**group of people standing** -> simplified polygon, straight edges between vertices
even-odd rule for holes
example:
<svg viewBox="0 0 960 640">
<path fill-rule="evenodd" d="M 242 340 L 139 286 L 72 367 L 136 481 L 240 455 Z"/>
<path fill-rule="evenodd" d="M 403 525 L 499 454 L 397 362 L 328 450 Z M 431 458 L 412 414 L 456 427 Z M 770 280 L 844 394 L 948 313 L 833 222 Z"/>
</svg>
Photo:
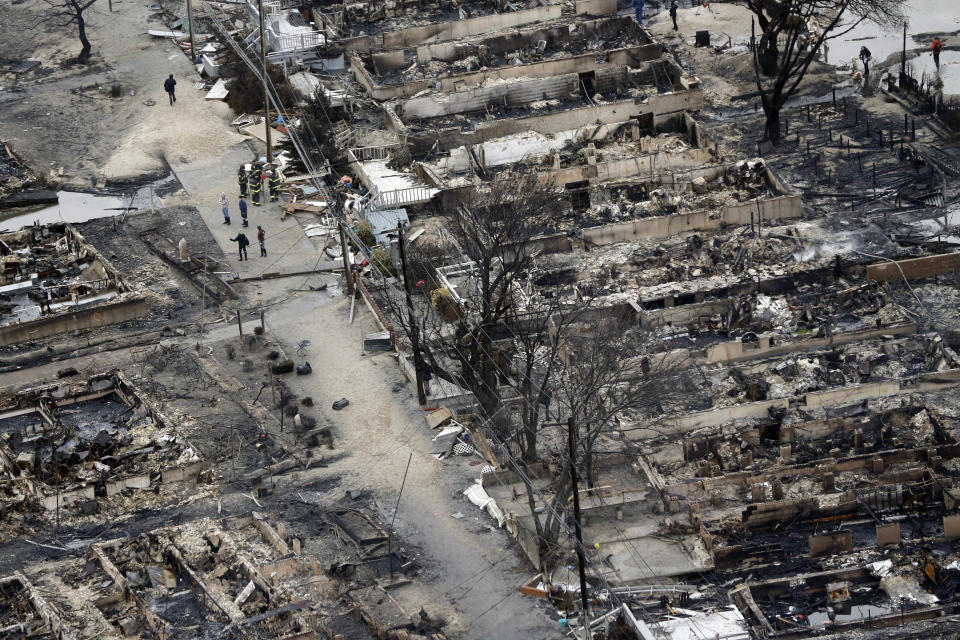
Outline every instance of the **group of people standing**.
<svg viewBox="0 0 960 640">
<path fill-rule="evenodd" d="M 239 168 L 238 173 L 239 196 L 238 205 L 243 227 L 249 227 L 247 198 L 249 193 L 254 206 L 260 206 L 262 189 L 265 183 L 269 188 L 270 202 L 278 201 L 281 182 L 280 175 L 276 168 L 260 163 L 255 163 L 248 168 L 245 164 Z M 247 249 L 251 242 L 242 231 L 230 240 L 238 243 L 239 260 L 248 260 Z M 221 192 L 219 198 L 219 202 L 226 226 L 231 224 L 228 199 L 225 193 Z M 267 257 L 267 252 L 265 245 L 265 232 L 261 226 L 257 225 L 257 239 L 259 244 L 261 257 Z"/>
<path fill-rule="evenodd" d="M 259 162 L 251 165 L 249 169 L 245 166 L 241 166 L 238 171 L 238 181 L 241 197 L 246 197 L 248 189 L 254 206 L 261 206 L 261 196 L 264 185 L 268 186 L 270 202 L 278 201 L 281 184 L 280 174 L 276 168 Z"/>
</svg>

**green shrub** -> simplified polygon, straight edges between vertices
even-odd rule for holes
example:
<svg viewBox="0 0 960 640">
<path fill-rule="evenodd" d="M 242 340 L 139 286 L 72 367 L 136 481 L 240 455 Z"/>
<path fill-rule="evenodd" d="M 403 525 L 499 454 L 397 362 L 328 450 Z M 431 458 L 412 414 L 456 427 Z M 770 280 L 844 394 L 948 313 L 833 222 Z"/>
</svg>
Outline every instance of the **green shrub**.
<svg viewBox="0 0 960 640">
<path fill-rule="evenodd" d="M 396 277 L 398 273 L 392 261 L 391 254 L 385 249 L 379 247 L 373 250 L 371 260 L 372 263 L 383 275 Z"/>
<path fill-rule="evenodd" d="M 370 222 L 366 220 L 362 220 L 354 225 L 354 231 L 357 235 L 360 241 L 367 247 L 372 247 L 377 244 Z"/>
</svg>

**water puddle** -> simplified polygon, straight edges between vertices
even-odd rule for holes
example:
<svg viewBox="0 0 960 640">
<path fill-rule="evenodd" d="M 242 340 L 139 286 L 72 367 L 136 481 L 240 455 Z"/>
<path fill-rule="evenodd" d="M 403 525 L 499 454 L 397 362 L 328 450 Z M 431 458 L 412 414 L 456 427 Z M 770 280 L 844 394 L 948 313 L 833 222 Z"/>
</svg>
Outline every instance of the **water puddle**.
<svg viewBox="0 0 960 640">
<path fill-rule="evenodd" d="M 131 187 L 130 193 L 120 193 L 116 195 L 63 191 L 58 192 L 58 204 L 42 207 L 25 213 L 21 211 L 11 212 L 6 216 L 0 216 L 0 230 L 14 231 L 36 223 L 40 225 L 59 222 L 78 223 L 99 218 L 121 215 L 127 210 L 145 209 L 150 207 L 163 208 L 161 197 L 181 189 L 180 184 L 172 174 L 162 179 L 142 187 Z"/>
<path fill-rule="evenodd" d="M 102 430 L 112 434 L 118 430 L 118 418 L 126 413 L 127 407 L 116 395 L 112 395 L 68 406 L 61 413 L 60 418 L 65 427 L 78 438 L 85 442 L 95 439 Z"/>
<path fill-rule="evenodd" d="M 58 204 L 44 207 L 29 213 L 16 213 L 9 217 L 0 219 L 0 225 L 11 231 L 36 223 L 43 225 L 58 222 L 67 222 L 76 223 L 96 218 L 119 215 L 127 205 L 119 198 L 115 197 L 75 192 L 62 191 L 58 194 Z"/>
</svg>

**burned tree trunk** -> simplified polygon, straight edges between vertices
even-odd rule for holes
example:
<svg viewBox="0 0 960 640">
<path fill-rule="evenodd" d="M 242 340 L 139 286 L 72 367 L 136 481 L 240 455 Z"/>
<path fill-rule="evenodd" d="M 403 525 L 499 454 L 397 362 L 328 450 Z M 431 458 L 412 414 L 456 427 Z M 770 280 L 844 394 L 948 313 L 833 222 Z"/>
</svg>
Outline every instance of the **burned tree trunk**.
<svg viewBox="0 0 960 640">
<path fill-rule="evenodd" d="M 779 53 L 776 36 L 771 37 L 765 33 L 760 38 L 758 49 L 758 60 L 762 73 L 767 76 L 774 76 L 777 74 Z"/>
<path fill-rule="evenodd" d="M 49 7 L 42 12 L 41 23 L 51 24 L 59 28 L 66 28 L 76 24 L 82 48 L 77 58 L 78 63 L 85 64 L 90 60 L 92 47 L 86 32 L 87 23 L 84 14 L 97 0 L 44 0 L 45 4 Z"/>
<path fill-rule="evenodd" d="M 79 36 L 82 46 L 81 52 L 78 56 L 78 60 L 81 64 L 85 64 L 89 61 L 92 47 L 90 42 L 87 37 L 86 32 L 86 25 L 81 11 L 78 11 L 77 16 L 77 21 Z"/>
<path fill-rule="evenodd" d="M 775 146 L 779 145 L 781 141 L 780 114 L 780 108 L 773 105 L 770 108 L 764 107 L 766 117 L 765 130 L 765 137 Z"/>
<path fill-rule="evenodd" d="M 782 140 L 779 127 L 780 111 L 788 100 L 794 95 L 819 52 L 828 40 L 847 33 L 868 16 L 873 20 L 887 23 L 894 22 L 901 17 L 903 0 L 755 0 L 747 0 L 747 7 L 753 14 L 751 42 L 759 42 L 752 55 L 757 88 L 760 93 L 766 117 L 765 138 L 777 146 Z M 852 15 L 852 22 L 840 24 L 846 14 Z M 756 41 L 756 25 L 761 28 L 761 38 Z"/>
</svg>

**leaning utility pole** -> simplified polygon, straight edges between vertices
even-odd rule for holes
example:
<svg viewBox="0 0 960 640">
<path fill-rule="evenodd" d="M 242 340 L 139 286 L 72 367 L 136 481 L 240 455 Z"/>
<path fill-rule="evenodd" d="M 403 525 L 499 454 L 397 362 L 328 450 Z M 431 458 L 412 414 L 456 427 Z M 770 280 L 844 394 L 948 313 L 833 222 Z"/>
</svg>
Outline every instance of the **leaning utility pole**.
<svg viewBox="0 0 960 640">
<path fill-rule="evenodd" d="M 346 280 L 347 294 L 351 296 L 355 296 L 355 291 L 354 274 L 353 274 L 345 236 L 345 222 L 338 221 L 338 226 L 340 241 L 344 269 Z"/>
<path fill-rule="evenodd" d="M 192 5 L 192 0 L 186 0 L 187 12 L 187 21 L 189 36 L 190 46 L 191 64 L 196 64 L 195 42 L 194 35 L 194 27 Z"/>
<path fill-rule="evenodd" d="M 410 335 L 413 352 L 418 403 L 423 406 L 427 403 L 422 379 L 422 359 L 419 347 L 419 333 L 415 318 L 409 284 L 405 253 L 403 223 L 398 223 L 399 243 L 399 250 L 404 287 L 410 325 Z"/>
<path fill-rule="evenodd" d="M 412 458 L 412 452 L 410 452 L 404 475 L 402 481 L 394 511 L 392 518 L 390 527 L 387 533 L 388 535 L 388 559 L 390 566 L 390 575 L 392 581 L 394 577 L 394 565 L 392 555 L 392 533 L 394 529 L 395 521 L 410 465 Z"/>
<path fill-rule="evenodd" d="M 585 570 L 585 559 L 583 551 L 579 494 L 578 489 L 576 468 L 575 439 L 576 422 L 572 416 L 568 420 L 568 449 L 574 510 L 575 542 L 578 562 L 583 621 L 585 632 L 585 637 L 588 637 L 590 624 L 588 614 L 588 600 Z"/>
<path fill-rule="evenodd" d="M 265 137 L 266 147 L 266 159 L 268 163 L 272 163 L 273 159 L 271 139 L 269 99 L 266 54 L 265 31 L 264 23 L 263 6 L 262 0 L 258 0 L 258 7 L 260 39 L 260 48 L 263 78 L 264 98 Z"/>
</svg>

